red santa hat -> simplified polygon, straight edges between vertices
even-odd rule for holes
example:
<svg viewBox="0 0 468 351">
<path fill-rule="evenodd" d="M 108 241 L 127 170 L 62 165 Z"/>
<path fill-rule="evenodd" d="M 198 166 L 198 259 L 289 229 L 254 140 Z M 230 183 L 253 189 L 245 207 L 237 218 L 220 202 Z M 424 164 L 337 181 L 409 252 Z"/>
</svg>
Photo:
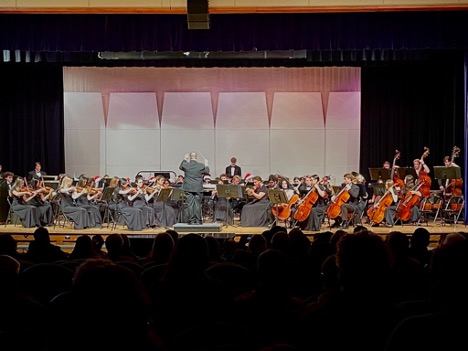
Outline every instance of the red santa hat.
<svg viewBox="0 0 468 351">
<path fill-rule="evenodd" d="M 252 175 L 251 173 L 247 173 L 246 175 L 245 173 L 244 180 L 248 180 Z"/>
<path fill-rule="evenodd" d="M 95 182 L 96 183 L 100 182 L 102 178 L 101 176 L 94 176 L 93 178 Z"/>
<path fill-rule="evenodd" d="M 151 176 L 148 180 L 149 183 L 153 183 L 154 182 L 156 177 L 155 176 Z"/>
</svg>

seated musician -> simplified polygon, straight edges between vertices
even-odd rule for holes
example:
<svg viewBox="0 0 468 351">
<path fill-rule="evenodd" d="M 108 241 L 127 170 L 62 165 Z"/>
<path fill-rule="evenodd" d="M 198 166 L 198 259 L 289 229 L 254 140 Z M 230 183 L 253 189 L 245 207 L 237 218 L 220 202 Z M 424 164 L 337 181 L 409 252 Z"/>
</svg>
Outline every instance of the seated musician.
<svg viewBox="0 0 468 351">
<path fill-rule="evenodd" d="M 256 176 L 253 178 L 254 188 L 247 188 L 246 191 L 249 197 L 252 197 L 252 200 L 246 204 L 244 206 L 241 213 L 241 225 L 244 227 L 260 227 L 267 226 L 270 221 L 270 211 L 266 211 L 270 208 L 270 202 L 267 195 L 267 189 L 262 180 L 261 176 Z"/>
<path fill-rule="evenodd" d="M 336 228 L 340 227 L 347 230 L 348 224 L 348 213 L 353 213 L 358 209 L 357 205 L 359 200 L 360 188 L 358 185 L 353 182 L 354 176 L 350 173 L 344 174 L 344 181 L 342 189 L 345 188 L 349 194 L 349 198 L 346 202 L 341 205 L 341 210 L 339 216 L 335 218 L 335 222 L 332 227 Z M 335 203 L 337 200 L 337 195 L 333 195 L 330 202 Z"/>
<path fill-rule="evenodd" d="M 310 177 L 312 186 L 314 187 L 317 192 L 318 196 L 317 200 L 314 204 L 311 210 L 305 230 L 319 231 L 321 227 L 323 217 L 324 217 L 328 204 L 329 198 L 332 194 L 331 188 L 327 186 L 328 180 L 326 176 L 322 181 L 316 173 Z"/>
<path fill-rule="evenodd" d="M 397 209 L 398 197 L 398 190 L 395 186 L 394 180 L 388 179 L 385 183 L 385 192 L 381 196 L 390 196 L 391 200 L 389 205 L 385 207 L 383 220 L 383 225 L 389 227 L 393 227 L 394 223 L 395 214 Z M 378 210 L 380 206 L 387 203 L 387 198 L 385 198 L 384 202 L 378 201 L 370 206 L 370 209 Z M 379 223 L 375 222 L 371 225 L 374 227 L 378 227 Z"/>
<path fill-rule="evenodd" d="M 404 203 L 404 199 L 410 194 L 418 196 L 420 198 L 422 197 L 422 193 L 418 190 L 415 190 L 415 183 L 413 175 L 407 174 L 404 179 L 404 185 L 400 191 L 400 205 Z M 410 223 L 416 225 L 419 220 L 421 216 L 418 204 L 410 208 L 411 213 L 409 221 Z M 396 214 L 396 218 L 398 218 L 398 214 Z"/>
<path fill-rule="evenodd" d="M 456 181 L 457 180 L 445 179 L 447 180 L 442 179 L 438 179 L 438 183 L 440 191 L 444 194 L 446 199 L 451 197 L 452 193 L 454 189 L 454 185 L 453 185 Z M 449 156 L 445 156 L 443 159 L 444 166 L 447 167 L 459 167 L 457 168 L 461 167 L 452 160 Z"/>
<path fill-rule="evenodd" d="M 154 179 L 154 185 L 150 188 L 154 188 L 155 194 L 149 194 L 154 196 L 153 206 L 155 213 L 156 219 L 159 226 L 170 227 L 177 223 L 177 215 L 175 209 L 166 201 L 157 201 L 160 191 L 165 188 L 164 183 L 166 179 L 163 175 L 157 175 Z"/>
</svg>

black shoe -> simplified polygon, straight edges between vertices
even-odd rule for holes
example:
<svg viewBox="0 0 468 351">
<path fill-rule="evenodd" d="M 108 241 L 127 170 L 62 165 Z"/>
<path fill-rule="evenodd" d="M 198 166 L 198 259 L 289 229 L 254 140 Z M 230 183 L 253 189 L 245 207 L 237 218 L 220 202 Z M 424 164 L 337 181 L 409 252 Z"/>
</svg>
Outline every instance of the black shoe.
<svg viewBox="0 0 468 351">
<path fill-rule="evenodd" d="M 370 226 L 372 227 L 379 227 L 379 223 L 375 223 Z"/>
</svg>

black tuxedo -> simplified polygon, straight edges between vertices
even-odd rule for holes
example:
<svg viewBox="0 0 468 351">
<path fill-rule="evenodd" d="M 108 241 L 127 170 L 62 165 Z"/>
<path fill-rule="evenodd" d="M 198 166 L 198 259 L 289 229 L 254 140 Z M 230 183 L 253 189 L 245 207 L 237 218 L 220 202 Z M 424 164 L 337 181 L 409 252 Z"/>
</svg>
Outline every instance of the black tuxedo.
<svg viewBox="0 0 468 351">
<path fill-rule="evenodd" d="M 34 170 L 28 173 L 27 179 L 30 184 L 31 182 L 32 184 L 33 180 L 38 181 L 40 181 L 42 176 L 47 175 L 47 173 L 43 171 L 37 172 Z"/>
<path fill-rule="evenodd" d="M 229 177 L 234 177 L 232 176 L 237 175 L 241 177 L 241 167 L 237 165 L 234 166 L 230 165 L 228 166 L 227 166 L 225 170 L 225 174 Z M 231 168 L 234 167 L 234 173 L 231 172 Z"/>
</svg>

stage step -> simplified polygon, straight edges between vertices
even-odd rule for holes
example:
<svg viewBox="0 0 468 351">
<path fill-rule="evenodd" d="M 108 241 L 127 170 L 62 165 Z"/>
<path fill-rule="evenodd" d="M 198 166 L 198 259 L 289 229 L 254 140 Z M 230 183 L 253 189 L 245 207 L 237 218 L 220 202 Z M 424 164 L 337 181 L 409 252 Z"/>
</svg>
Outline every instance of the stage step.
<svg viewBox="0 0 468 351">
<path fill-rule="evenodd" d="M 178 223 L 174 224 L 173 229 L 179 233 L 189 232 L 198 233 L 209 233 L 220 232 L 222 231 L 223 223 L 214 222 L 212 223 L 205 223 L 198 225 L 190 225 L 186 223 Z"/>
</svg>

